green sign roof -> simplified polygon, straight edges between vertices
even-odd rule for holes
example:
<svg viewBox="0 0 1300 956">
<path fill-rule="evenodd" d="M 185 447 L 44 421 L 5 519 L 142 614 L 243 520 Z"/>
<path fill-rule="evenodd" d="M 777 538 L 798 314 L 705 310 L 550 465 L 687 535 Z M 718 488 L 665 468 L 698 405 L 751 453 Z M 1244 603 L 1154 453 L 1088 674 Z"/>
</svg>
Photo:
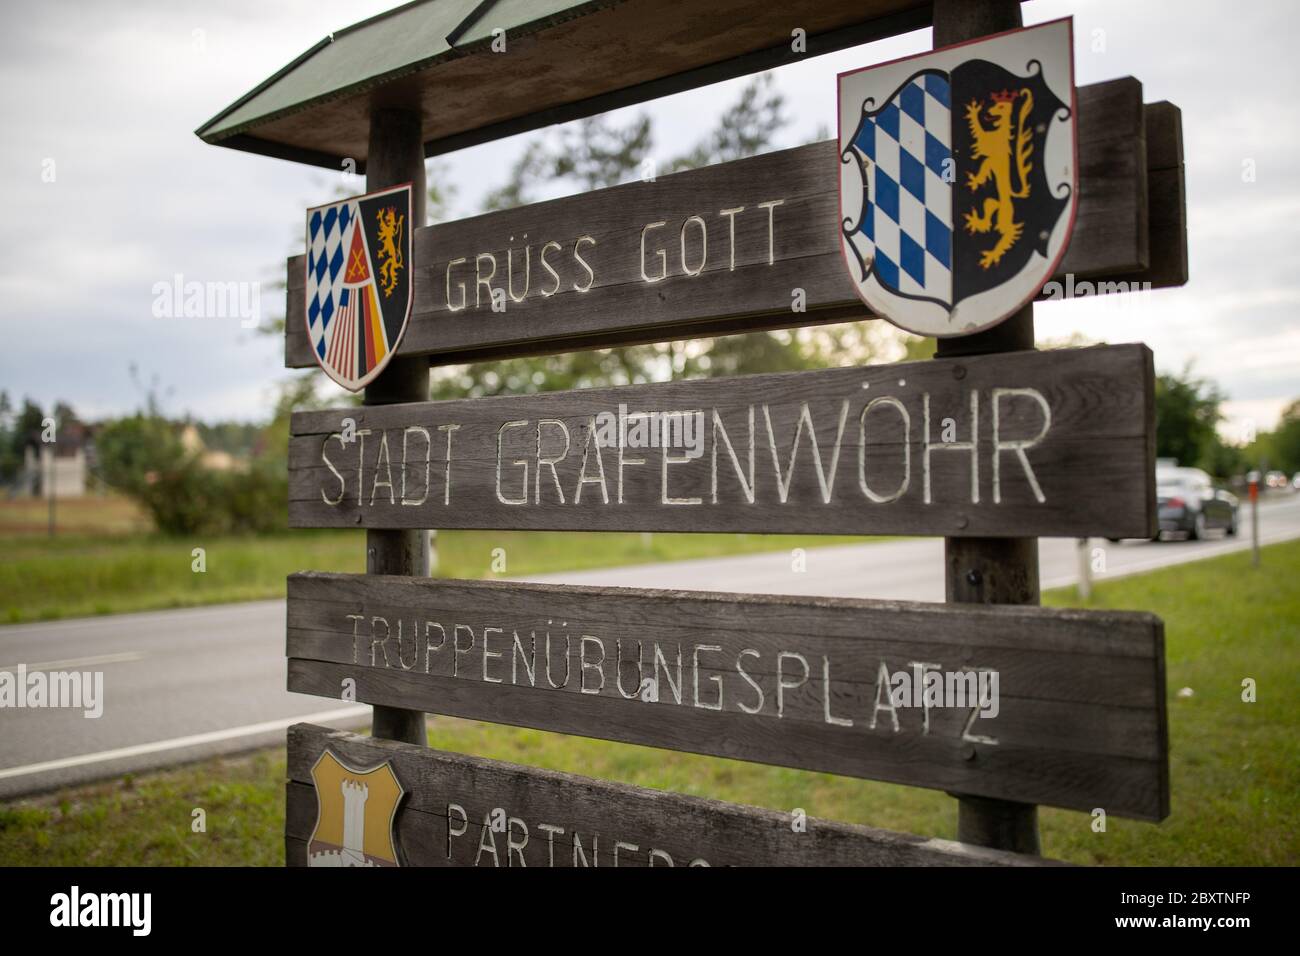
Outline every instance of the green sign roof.
<svg viewBox="0 0 1300 956">
<path fill-rule="evenodd" d="M 375 106 L 398 106 L 422 111 L 427 154 L 431 155 L 641 101 L 929 25 L 932 5 L 926 0 L 718 0 L 708 3 L 666 0 L 419 0 L 332 34 L 203 125 L 196 133 L 206 142 L 334 168 L 349 157 L 364 168 L 370 110 Z M 794 49 L 793 29 L 805 31 L 806 52 Z"/>
</svg>

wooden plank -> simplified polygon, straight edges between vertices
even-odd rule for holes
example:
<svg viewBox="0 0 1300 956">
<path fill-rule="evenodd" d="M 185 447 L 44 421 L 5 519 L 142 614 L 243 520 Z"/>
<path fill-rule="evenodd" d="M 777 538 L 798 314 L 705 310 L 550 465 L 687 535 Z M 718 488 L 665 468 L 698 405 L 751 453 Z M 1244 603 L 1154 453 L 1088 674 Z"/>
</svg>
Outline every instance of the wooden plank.
<svg viewBox="0 0 1300 956">
<path fill-rule="evenodd" d="M 854 291 L 840 253 L 836 143 L 825 141 L 798 148 L 416 230 L 413 244 L 415 307 L 398 355 L 420 355 L 444 363 L 870 318 Z M 1146 162 L 1141 83 L 1127 77 L 1079 89 L 1080 199 L 1074 235 L 1058 277 L 1092 278 L 1131 273 L 1148 267 Z M 286 310 L 286 366 L 313 366 L 304 316 L 304 256 L 289 259 Z M 803 289 L 806 311 L 793 311 L 794 289 Z M 502 311 L 493 311 L 493 289 Z"/>
<path fill-rule="evenodd" d="M 803 832 L 795 832 L 792 814 L 753 808 L 367 738 L 301 723 L 289 728 L 286 830 L 287 862 L 292 866 L 307 865 L 307 844 L 316 822 L 317 800 L 310 770 L 327 748 L 351 767 L 373 767 L 389 761 L 407 793 L 393 822 L 400 850 L 408 866 L 608 866 L 771 865 L 800 866 L 1044 866 L 1041 859 L 810 817 Z M 498 809 L 505 829 L 492 830 L 492 816 Z"/>
<path fill-rule="evenodd" d="M 1141 345 L 1124 345 L 552 393 L 298 413 L 291 419 L 289 521 L 294 527 L 443 528 L 955 535 L 1150 536 L 1155 526 L 1151 352 Z M 670 440 L 649 447 L 651 423 Z M 344 442 L 345 419 L 355 422 L 355 439 Z M 619 443 L 620 413 L 627 441 Z"/>
<path fill-rule="evenodd" d="M 1148 188 L 1152 198 L 1149 242 L 1151 252 L 1149 268 L 1129 277 L 1130 282 L 1149 283 L 1151 288 L 1184 285 L 1188 280 L 1187 222 L 1181 112 L 1177 106 L 1164 101 L 1146 106 L 1147 142 L 1158 145 L 1149 159 Z"/>
<path fill-rule="evenodd" d="M 288 578 L 288 689 L 337 698 L 351 679 L 357 700 L 606 739 L 1014 800 L 1158 820 L 1168 814 L 1162 623 L 1150 614 L 1013 607 L 953 607 L 929 604 L 411 579 L 390 576 L 302 574 Z M 944 675 L 984 672 L 986 708 L 972 698 L 945 698 L 943 706 L 900 706 L 888 696 L 903 671 L 916 680 L 917 661 Z"/>
<path fill-rule="evenodd" d="M 1188 280 L 1187 223 L 1181 118 L 1180 108 L 1163 101 L 1143 107 L 1143 123 L 1147 152 L 1145 181 L 1147 220 L 1140 228 L 1146 234 L 1147 267 L 1126 273 L 1113 272 L 1103 277 L 1080 275 L 1066 278 L 1072 285 L 1048 283 L 1039 299 L 1115 294 L 1128 294 L 1184 285 Z"/>
</svg>

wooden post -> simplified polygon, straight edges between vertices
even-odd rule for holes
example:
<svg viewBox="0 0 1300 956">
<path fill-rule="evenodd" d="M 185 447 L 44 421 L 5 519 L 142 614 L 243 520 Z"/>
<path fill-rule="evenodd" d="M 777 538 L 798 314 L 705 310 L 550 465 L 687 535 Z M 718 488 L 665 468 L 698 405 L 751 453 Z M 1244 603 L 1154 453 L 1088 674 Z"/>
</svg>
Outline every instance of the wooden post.
<svg viewBox="0 0 1300 956">
<path fill-rule="evenodd" d="M 950 603 L 1039 604 L 1039 583 L 1038 542 L 1036 538 L 945 538 L 946 600 Z M 1041 851 L 1035 805 L 958 794 L 958 839 L 962 842 L 1038 855 Z M 942 47 L 1022 26 L 1020 0 L 934 0 L 933 46 Z M 947 358 L 1004 351 L 1031 350 L 1035 345 L 1032 303 L 988 331 L 954 339 L 939 339 L 937 356 Z"/>
<path fill-rule="evenodd" d="M 1076 547 L 1078 580 L 1077 587 L 1078 597 L 1085 602 L 1091 599 L 1092 589 L 1090 543 L 1090 538 L 1078 538 Z"/>
<path fill-rule="evenodd" d="M 1267 474 L 1263 469 L 1267 463 L 1263 462 L 1257 478 L 1249 482 L 1249 497 L 1251 510 L 1252 562 L 1253 567 L 1258 568 L 1260 564 L 1259 518 L 1258 508 L 1259 504 L 1259 480 Z"/>
<path fill-rule="evenodd" d="M 427 193 L 420 112 L 394 109 L 376 109 L 371 113 L 366 171 L 368 193 L 407 182 L 412 183 L 412 228 L 425 224 Z M 429 532 L 422 530 L 367 530 L 367 573 L 427 577 L 430 571 Z M 364 401 L 367 406 L 429 400 L 429 359 L 395 357 L 378 377 L 365 389 Z M 427 740 L 424 712 L 375 705 L 373 709 L 372 736 L 426 746 Z"/>
<path fill-rule="evenodd" d="M 51 446 L 47 472 L 48 490 L 48 537 L 55 537 L 56 521 L 56 450 Z"/>
</svg>

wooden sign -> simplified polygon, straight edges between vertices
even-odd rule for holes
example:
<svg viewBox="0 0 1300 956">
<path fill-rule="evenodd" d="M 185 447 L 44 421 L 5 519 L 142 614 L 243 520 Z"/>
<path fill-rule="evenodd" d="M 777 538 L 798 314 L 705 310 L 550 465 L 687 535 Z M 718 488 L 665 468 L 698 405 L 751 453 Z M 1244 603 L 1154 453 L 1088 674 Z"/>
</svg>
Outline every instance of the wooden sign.
<svg viewBox="0 0 1300 956">
<path fill-rule="evenodd" d="M 1188 271 L 1180 112 L 1167 102 L 1146 106 L 1132 77 L 1074 89 L 1069 21 L 1022 30 L 1018 0 L 934 4 L 913 0 L 767 5 L 737 0 L 698 6 L 688 29 L 647 0 L 629 0 L 491 20 L 441 4 L 412 4 L 331 36 L 202 127 L 204 140 L 318 165 L 364 170 L 371 195 L 309 210 L 307 250 L 287 263 L 286 365 L 323 368 L 339 385 L 367 392 L 365 405 L 293 414 L 289 450 L 290 525 L 404 531 L 368 536 L 368 575 L 294 574 L 288 582 L 288 690 L 373 704 L 375 740 L 302 725 L 289 730 L 286 849 L 290 864 L 334 867 L 411 865 L 1026 864 L 1010 854 L 773 813 L 424 750 L 427 712 L 942 790 L 958 799 L 961 839 L 1037 854 L 1037 803 L 1158 821 L 1170 812 L 1162 622 L 1149 614 L 1039 609 L 1036 537 L 1150 537 L 1156 530 L 1152 353 L 1141 344 L 1037 353 L 1028 302 L 1185 284 Z M 837 139 L 547 202 L 424 228 L 424 157 L 929 25 L 944 51 L 843 76 Z M 427 528 L 944 536 L 949 554 L 947 605 L 428 580 Z M 866 319 L 877 315 L 944 341 L 934 361 L 430 403 L 424 367 Z M 377 72 L 366 50 L 399 50 Z M 498 69 L 508 33 L 513 70 Z"/>
<path fill-rule="evenodd" d="M 413 249 L 414 313 L 398 354 L 427 356 L 440 363 L 870 318 L 842 259 L 838 144 L 830 141 L 416 230 Z M 1084 280 L 1096 291 L 1185 283 L 1186 266 L 1163 262 L 1174 243 L 1149 244 L 1149 223 L 1166 222 L 1172 239 L 1186 215 L 1177 189 L 1148 190 L 1148 164 L 1157 161 L 1182 183 L 1177 110 L 1149 128 L 1140 83 L 1127 77 L 1078 90 L 1079 184 L 1075 235 L 1055 273 L 1061 288 L 1073 290 Z M 288 261 L 286 365 L 305 368 L 315 363 L 303 313 L 304 256 Z M 1176 167 L 1163 158 L 1178 153 Z"/>
<path fill-rule="evenodd" d="M 910 332 L 941 337 L 970 334 L 989 328 L 1031 301 L 1057 269 L 1069 242 L 1079 198 L 1071 20 L 1067 18 L 840 74 L 839 115 L 841 249 L 856 290 L 871 310 Z"/>
<path fill-rule="evenodd" d="M 388 706 L 1011 800 L 1155 820 L 1167 816 L 1169 801 L 1162 623 L 1150 614 L 674 592 L 421 579 L 370 575 L 299 574 L 288 578 L 288 690 Z"/>
<path fill-rule="evenodd" d="M 1150 536 L 1155 526 L 1151 353 L 1142 345 L 1124 345 L 543 394 L 297 413 L 291 418 L 289 523 L 297 527 L 438 528 L 757 532 L 823 534 Z"/>
<path fill-rule="evenodd" d="M 1040 858 L 806 817 L 803 809 L 782 813 L 535 769 L 299 724 L 289 728 L 285 855 L 290 866 L 336 865 L 309 845 L 321 802 L 333 798 L 316 785 L 313 770 L 320 762 L 355 764 L 393 773 L 410 790 L 393 820 L 404 866 L 552 867 L 789 866 L 1015 866 L 1053 865 Z M 382 830 L 386 806 L 374 806 L 354 795 L 354 807 L 363 817 L 354 827 L 350 861 L 366 860 L 361 844 L 365 830 Z"/>
</svg>

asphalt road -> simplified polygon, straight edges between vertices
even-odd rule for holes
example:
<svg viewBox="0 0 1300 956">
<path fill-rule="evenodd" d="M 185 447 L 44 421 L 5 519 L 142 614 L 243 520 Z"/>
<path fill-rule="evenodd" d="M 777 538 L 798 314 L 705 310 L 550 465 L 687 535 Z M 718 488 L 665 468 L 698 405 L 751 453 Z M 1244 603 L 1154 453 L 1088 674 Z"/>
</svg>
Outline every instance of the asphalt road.
<svg viewBox="0 0 1300 956">
<path fill-rule="evenodd" d="M 103 671 L 103 716 L 88 719 L 80 709 L 0 709 L 0 799 L 283 742 L 285 727 L 304 718 L 339 728 L 368 725 L 370 707 L 287 692 L 284 650 L 285 608 L 283 600 L 99 617 L 0 628 L 0 669 L 13 671 L 20 662 L 31 671 Z"/>
<path fill-rule="evenodd" d="M 86 718 L 79 709 L 0 709 L 0 798 L 8 798 L 282 742 L 287 725 L 304 719 L 339 727 L 367 727 L 370 708 L 285 692 L 284 602 L 274 601 L 1 627 L 0 670 L 14 670 L 21 662 L 31 671 L 103 671 L 105 702 L 101 718 Z M 942 601 L 942 542 L 934 538 L 812 549 L 805 553 L 805 571 L 794 571 L 792 554 L 783 552 L 548 575 L 527 580 L 602 585 L 866 597 Z M 1098 579 L 1130 574 L 1250 547 L 1247 533 L 1236 539 L 1216 537 L 1204 542 L 1090 542 L 1090 548 L 1103 547 L 1106 570 Z M 1039 545 L 1043 587 L 1072 584 L 1078 569 L 1075 541 L 1044 538 Z M 1261 507 L 1261 538 L 1267 543 L 1300 537 L 1300 494 Z"/>
<path fill-rule="evenodd" d="M 804 571 L 794 571 L 795 557 L 790 551 L 553 574 L 522 578 L 528 581 L 612 586 L 848 597 L 942 602 L 944 598 L 942 539 L 922 538 L 898 541 L 808 549 L 803 557 Z M 1125 541 L 1114 545 L 1103 539 L 1091 539 L 1087 550 L 1102 548 L 1106 571 L 1093 577 L 1098 581 L 1249 548 L 1249 510 L 1242 508 L 1240 535 L 1231 539 L 1216 531 L 1205 541 L 1168 540 L 1159 542 Z M 1074 584 L 1078 575 L 1078 547 L 1076 539 L 1040 538 L 1040 576 L 1043 589 Z M 1300 494 L 1260 506 L 1261 538 L 1264 544 L 1300 537 Z"/>
</svg>

